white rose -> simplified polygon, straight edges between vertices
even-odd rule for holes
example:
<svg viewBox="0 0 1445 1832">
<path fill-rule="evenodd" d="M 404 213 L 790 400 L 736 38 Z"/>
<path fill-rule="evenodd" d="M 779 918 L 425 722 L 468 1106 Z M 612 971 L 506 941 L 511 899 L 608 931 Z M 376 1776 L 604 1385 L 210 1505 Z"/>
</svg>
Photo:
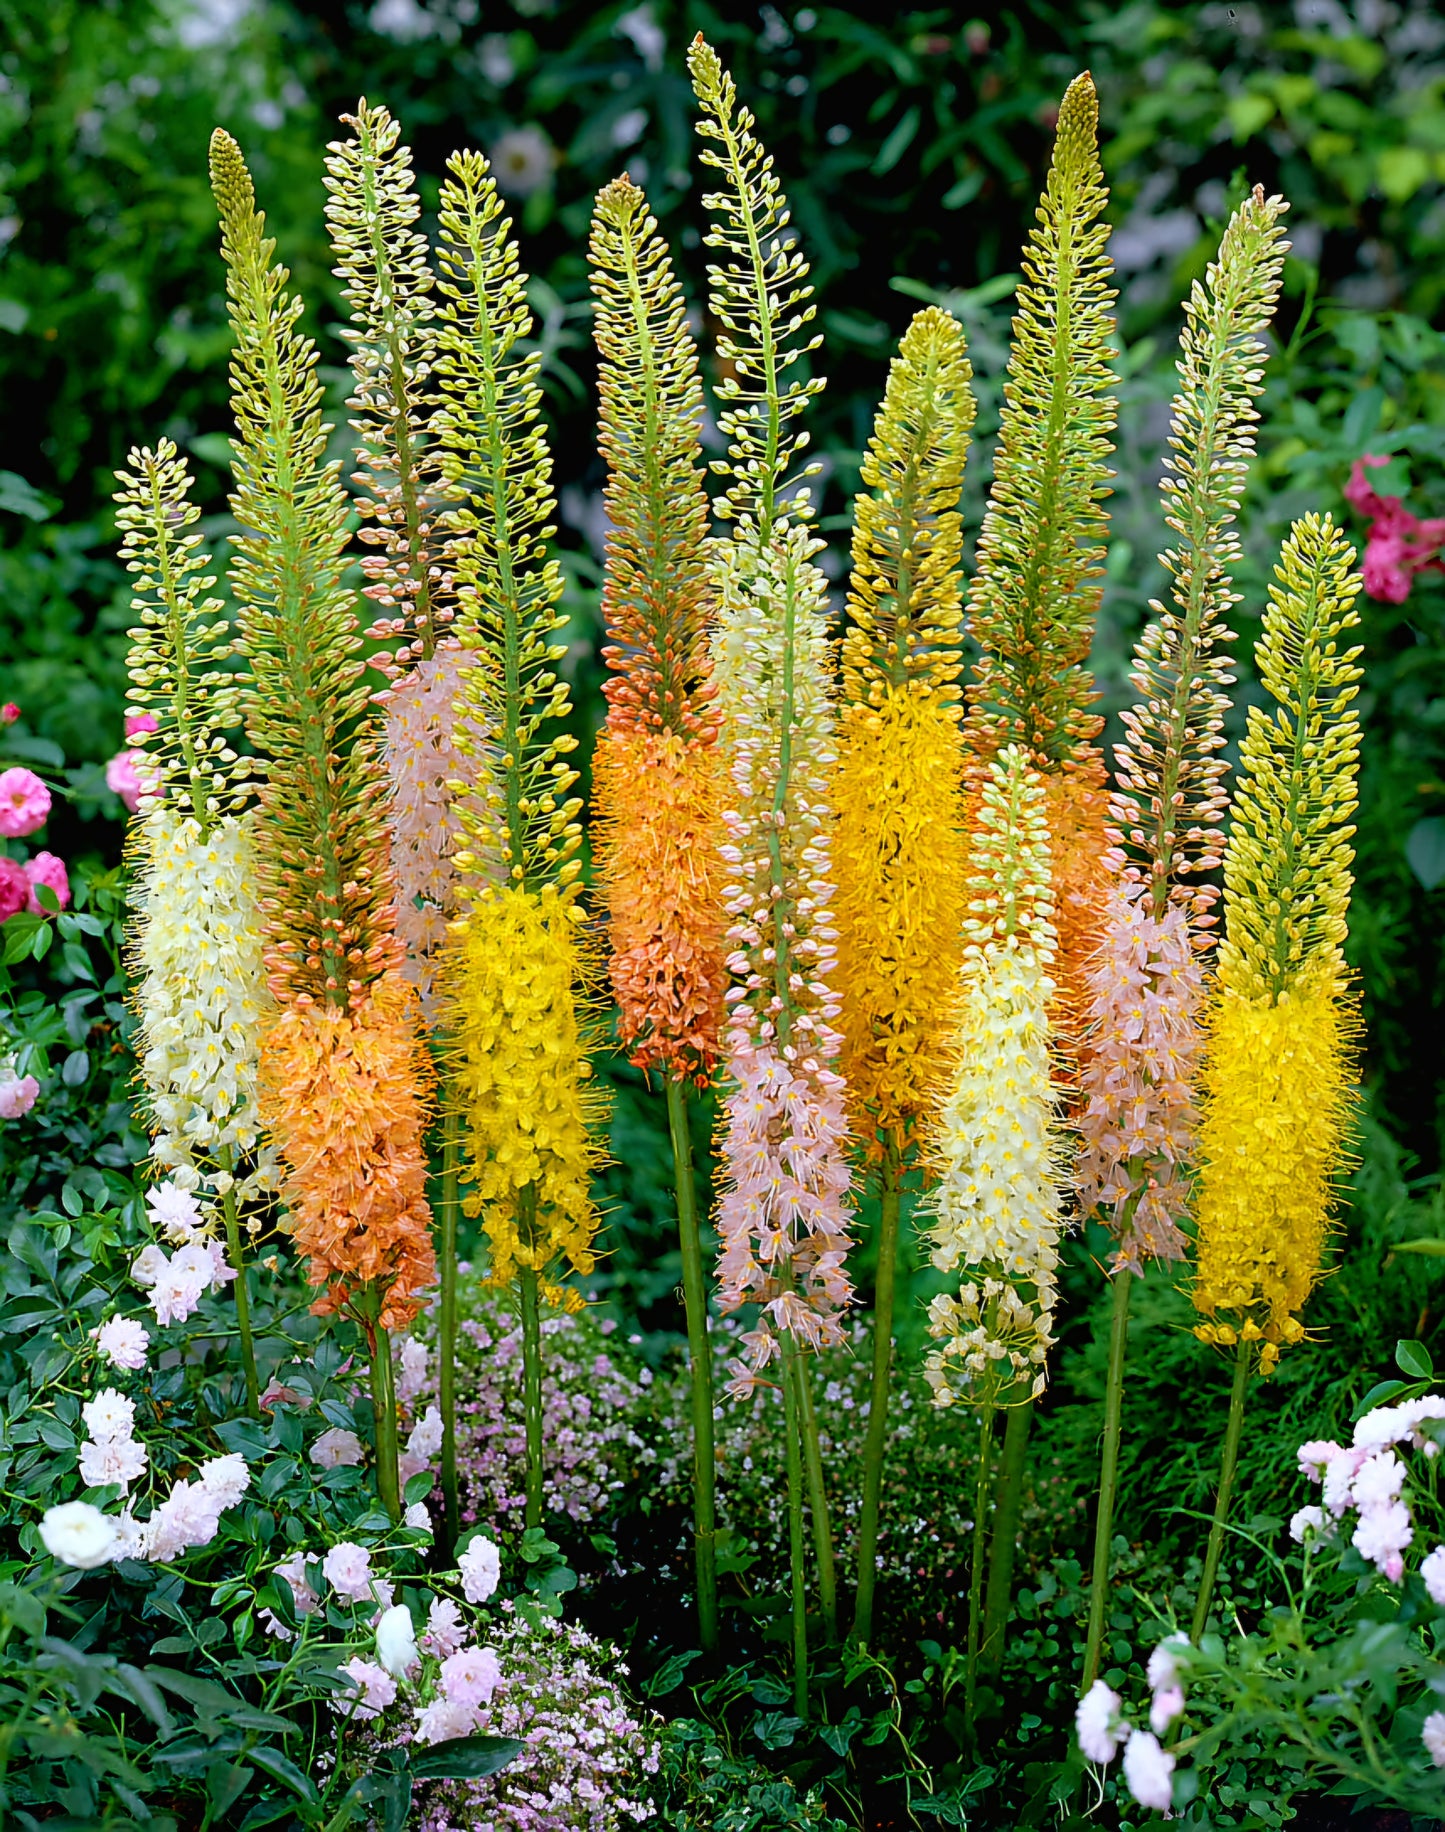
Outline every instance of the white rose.
<svg viewBox="0 0 1445 1832">
<path fill-rule="evenodd" d="M 405 1605 L 399 1604 L 384 1610 L 376 1625 L 376 1651 L 379 1664 L 395 1678 L 403 1677 L 419 1660 L 414 1624 L 409 1610 Z"/>
<path fill-rule="evenodd" d="M 40 1536 L 48 1551 L 61 1562 L 77 1569 L 87 1570 L 99 1567 L 112 1559 L 118 1544 L 116 1530 L 112 1521 L 95 1506 L 80 1500 L 50 1508 L 40 1523 Z"/>
</svg>

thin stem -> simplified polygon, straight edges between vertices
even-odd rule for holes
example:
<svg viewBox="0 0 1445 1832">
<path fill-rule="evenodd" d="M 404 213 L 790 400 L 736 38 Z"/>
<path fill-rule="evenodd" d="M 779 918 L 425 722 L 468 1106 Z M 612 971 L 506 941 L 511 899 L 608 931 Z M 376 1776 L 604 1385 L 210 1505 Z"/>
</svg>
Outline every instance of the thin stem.
<svg viewBox="0 0 1445 1832">
<path fill-rule="evenodd" d="M 668 1116 L 674 1162 L 686 1322 L 689 1346 L 694 1460 L 694 1506 L 695 1562 L 700 1643 L 705 1654 L 717 1646 L 719 1616 L 716 1565 L 715 1460 L 711 1355 L 708 1331 L 707 1299 L 698 1219 L 686 1089 L 670 1075 L 665 1082 Z"/>
<path fill-rule="evenodd" d="M 524 1406 L 527 1459 L 524 1524 L 528 1529 L 541 1527 L 543 1510 L 543 1429 L 540 1320 L 537 1271 L 527 1266 L 518 1271 L 523 1343 Z"/>
<path fill-rule="evenodd" d="M 968 1736 L 976 1742 L 976 1692 L 982 1606 L 982 1584 L 990 1495 L 994 1408 L 990 1404 L 980 1410 L 979 1460 L 975 1496 L 975 1512 L 969 1585 L 969 1609 L 965 1679 L 965 1712 Z"/>
<path fill-rule="evenodd" d="M 235 1189 L 233 1184 L 222 1197 L 222 1209 L 231 1263 L 236 1275 L 234 1284 L 237 1319 L 247 1397 L 247 1410 L 253 1419 L 261 1418 L 260 1390 L 251 1321 L 246 1265 L 239 1222 Z M 223 1166 L 227 1171 L 230 1167 L 228 1160 Z"/>
<path fill-rule="evenodd" d="M 809 1495 L 809 1504 L 819 1576 L 819 1596 L 825 1636 L 831 1644 L 838 1640 L 837 1584 L 834 1549 L 816 1409 L 814 1403 L 808 1356 L 799 1351 L 796 1370 L 803 1436 L 802 1443 Z"/>
<path fill-rule="evenodd" d="M 449 1553 L 460 1532 L 456 1442 L 456 1380 L 458 1184 L 460 1153 L 460 1120 L 455 1108 L 449 1101 L 444 1119 L 442 1164 L 438 1205 L 439 1233 L 439 1397 L 442 1422 L 441 1471 L 444 1509 L 445 1552 Z"/>
<path fill-rule="evenodd" d="M 1206 1628 L 1220 1562 L 1237 1468 L 1251 1358 L 1250 1345 L 1241 1339 L 1238 1349 L 1225 1436 L 1216 1504 L 1191 1631 L 1191 1639 L 1197 1646 Z"/>
<path fill-rule="evenodd" d="M 782 1331 L 784 1413 L 791 1587 L 794 1699 L 795 1714 L 806 1721 L 808 1704 L 808 1652 L 807 1648 L 805 1544 L 803 1517 L 803 1476 L 801 1446 L 801 1424 L 797 1371 L 799 1353 L 789 1331 Z"/>
<path fill-rule="evenodd" d="M 1134 1275 L 1124 1266 L 1113 1273 L 1113 1304 L 1097 1511 L 1086 1652 L 1082 1688 L 1086 1693 L 1098 1677 L 1108 1605 L 1110 1553 L 1118 1469 L 1120 1432 L 1127 1346 L 1128 1318 Z"/>
<path fill-rule="evenodd" d="M 901 1154 L 896 1133 L 889 1132 L 880 1175 L 880 1214 L 875 1292 L 873 1355 L 869 1421 L 863 1452 L 863 1482 L 858 1544 L 858 1577 L 853 1636 L 858 1645 L 866 1647 L 871 1637 L 877 1566 L 877 1549 L 891 1369 L 896 1252 L 899 1223 Z"/>
<path fill-rule="evenodd" d="M 996 1673 L 1002 1664 L 1004 1637 L 1011 1609 L 1013 1579 L 1028 1443 L 1035 1406 L 1031 1399 L 1008 1410 L 1004 1444 L 995 1499 L 984 1612 L 981 1664 L 986 1675 Z"/>
<path fill-rule="evenodd" d="M 398 1469 L 397 1412 L 390 1339 L 388 1331 L 377 1321 L 369 1325 L 368 1332 L 371 1355 L 371 1383 L 375 1425 L 378 1489 L 382 1503 L 393 1523 L 399 1520 L 402 1512 Z"/>
</svg>

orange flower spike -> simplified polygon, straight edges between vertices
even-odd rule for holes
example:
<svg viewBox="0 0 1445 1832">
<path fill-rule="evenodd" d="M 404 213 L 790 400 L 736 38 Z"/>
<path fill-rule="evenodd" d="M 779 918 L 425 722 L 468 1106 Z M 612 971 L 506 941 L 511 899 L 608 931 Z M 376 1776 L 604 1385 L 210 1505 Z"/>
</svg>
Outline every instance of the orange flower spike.
<svg viewBox="0 0 1445 1832">
<path fill-rule="evenodd" d="M 683 298 L 642 191 L 625 176 L 604 188 L 597 200 L 590 247 L 599 357 L 600 447 L 609 468 L 605 499 L 611 524 L 603 597 L 609 710 L 594 762 L 599 872 L 610 915 L 612 981 L 624 1044 L 635 1064 L 706 1083 L 716 1059 L 728 977 L 724 963 L 720 855 L 726 770 L 715 745 L 717 729 L 706 651 L 708 511 L 698 433 L 702 391 Z"/>
</svg>

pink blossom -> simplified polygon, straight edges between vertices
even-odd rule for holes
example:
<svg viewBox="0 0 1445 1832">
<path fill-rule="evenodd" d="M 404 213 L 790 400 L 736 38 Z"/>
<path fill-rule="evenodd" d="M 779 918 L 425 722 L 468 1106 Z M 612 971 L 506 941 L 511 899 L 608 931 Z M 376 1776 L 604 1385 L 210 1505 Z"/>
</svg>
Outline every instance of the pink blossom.
<svg viewBox="0 0 1445 1832">
<path fill-rule="evenodd" d="M 51 793 L 42 780 L 32 771 L 22 766 L 13 766 L 0 773 L 0 836 L 14 838 L 29 835 L 45 823 L 52 805 Z"/>
<path fill-rule="evenodd" d="M 489 1703 L 502 1676 L 498 1657 L 491 1648 L 480 1649 L 473 1647 L 455 1653 L 442 1662 L 440 1670 L 440 1685 L 449 1702 L 465 1706 L 478 1707 Z"/>
<path fill-rule="evenodd" d="M 150 1190 L 146 1197 L 150 1222 L 173 1244 L 189 1244 L 202 1224 L 203 1218 L 195 1192 L 182 1188 L 169 1178 Z"/>
<path fill-rule="evenodd" d="M 128 810 L 136 812 L 144 786 L 138 769 L 144 754 L 134 749 L 125 749 L 113 756 L 106 765 L 105 776 L 107 787 L 117 794 Z"/>
<path fill-rule="evenodd" d="M 439 1697 L 417 1714 L 415 1738 L 417 1742 L 426 1745 L 434 1744 L 470 1734 L 476 1728 L 476 1713 L 474 1709 L 454 1702 L 444 1697 Z"/>
<path fill-rule="evenodd" d="M 133 1401 L 113 1388 L 104 1388 L 82 1406 L 81 1413 L 89 1437 L 96 1442 L 130 1439 L 134 1434 L 135 1405 Z"/>
<path fill-rule="evenodd" d="M 181 1480 L 175 1484 L 170 1494 L 153 1513 L 145 1528 L 144 1557 L 155 1562 L 168 1562 L 186 1550 L 209 1544 L 217 1532 L 222 1508 L 218 1499 L 199 1482 Z"/>
<path fill-rule="evenodd" d="M 1343 1447 L 1331 1440 L 1313 1440 L 1300 1445 L 1296 1454 L 1301 1473 L 1314 1481 L 1320 1481 L 1329 1465 L 1341 1452 Z"/>
<path fill-rule="evenodd" d="M 0 854 L 0 923 L 7 920 L 26 906 L 31 895 L 31 885 L 23 865 L 4 854 Z"/>
<path fill-rule="evenodd" d="M 223 1511 L 239 1502 L 250 1487 L 250 1473 L 244 1457 L 239 1453 L 230 1453 L 202 1461 L 198 1473 L 198 1481 Z"/>
<path fill-rule="evenodd" d="M 362 1601 L 370 1599 L 374 1582 L 369 1551 L 353 1542 L 341 1542 L 329 1550 L 323 1562 L 323 1574 L 338 1594 L 352 1601 Z"/>
<path fill-rule="evenodd" d="M 407 1441 L 407 1449 L 413 1456 L 422 1459 L 422 1468 L 439 1453 L 442 1443 L 443 1429 L 441 1415 L 437 1406 L 433 1405 L 428 1407 L 423 1418 L 412 1430 Z"/>
<path fill-rule="evenodd" d="M 208 1287 L 204 1278 L 193 1272 L 177 1268 L 173 1262 L 168 1262 L 163 1269 L 158 1271 L 150 1287 L 149 1301 L 159 1325 L 186 1321 L 197 1308 Z"/>
<path fill-rule="evenodd" d="M 1365 454 L 1354 465 L 1343 495 L 1357 513 L 1369 520 L 1362 571 L 1365 592 L 1383 602 L 1402 603 L 1408 598 L 1414 576 L 1422 570 L 1445 570 L 1439 556 L 1445 541 L 1445 518 L 1422 520 L 1405 509 L 1402 497 L 1380 495 L 1369 485 L 1366 471 L 1389 463 L 1385 455 Z"/>
<path fill-rule="evenodd" d="M 1199 1016 L 1203 995 L 1203 972 L 1184 908 L 1172 905 L 1161 918 L 1152 914 L 1145 883 L 1125 880 L 1109 887 L 1102 940 L 1088 971 L 1090 1046 L 1082 1065 L 1081 1088 L 1086 1104 L 1079 1122 L 1081 1141 L 1075 1176 L 1082 1210 L 1097 1212 L 1119 1241 L 1114 1265 L 1139 1272 L 1149 1259 L 1182 1260 L 1186 1242 L 1179 1226 L 1190 1210 L 1188 1172 L 1197 1117 L 1193 1091 L 1201 1040 Z"/>
<path fill-rule="evenodd" d="M 426 1388 L 428 1381 L 429 1354 L 424 1344 L 412 1336 L 401 1338 L 398 1349 L 398 1365 L 395 1378 L 397 1396 L 401 1403 L 409 1408 L 413 1402 Z"/>
<path fill-rule="evenodd" d="M 376 1717 L 394 1702 L 397 1694 L 397 1680 L 381 1666 L 358 1656 L 341 1665 L 340 1671 L 348 1675 L 354 1683 L 360 1695 L 355 1701 L 350 1694 L 339 1695 L 332 1701 L 334 1709 L 363 1720 Z"/>
<path fill-rule="evenodd" d="M 59 857 L 47 851 L 40 851 L 27 861 L 24 868 L 28 885 L 27 909 L 32 913 L 39 914 L 48 913 L 36 894 L 39 887 L 44 886 L 53 892 L 56 901 L 62 909 L 68 907 L 71 897 L 67 868 Z"/>
<path fill-rule="evenodd" d="M 169 1269 L 170 1261 L 162 1248 L 152 1241 L 146 1245 L 132 1263 L 131 1276 L 134 1282 L 143 1288 L 153 1286 L 158 1278 Z"/>
<path fill-rule="evenodd" d="M 425 1651 L 443 1661 L 460 1650 L 466 1639 L 466 1631 L 457 1605 L 449 1599 L 434 1598 L 429 1611 L 427 1625 L 421 1638 L 421 1645 Z"/>
<path fill-rule="evenodd" d="M 1422 1724 L 1421 1736 L 1427 1752 L 1436 1768 L 1445 1768 L 1445 1711 L 1437 1711 L 1429 1714 Z"/>
<path fill-rule="evenodd" d="M 350 1429 L 334 1427 L 322 1433 L 314 1443 L 309 1454 L 313 1464 L 327 1470 L 350 1466 L 360 1466 L 364 1461 L 364 1449 L 358 1436 Z"/>
<path fill-rule="evenodd" d="M 82 1444 L 79 1455 L 79 1473 L 88 1487 L 118 1486 L 123 1494 L 128 1492 L 130 1483 L 144 1475 L 149 1453 L 143 1444 L 131 1438 L 116 1437 Z"/>
<path fill-rule="evenodd" d="M 1162 1689 L 1154 1694 L 1150 1709 L 1150 1726 L 1157 1735 L 1163 1735 L 1174 1720 L 1184 1711 L 1186 1703 L 1184 1692 L 1178 1685 Z"/>
<path fill-rule="evenodd" d="M 0 706 L 0 725 L 8 726 L 14 723 L 20 718 L 21 708 L 15 702 L 7 702 Z"/>
<path fill-rule="evenodd" d="M 0 1119 L 17 1119 L 32 1110 L 39 1093 L 39 1084 L 35 1077 L 28 1075 L 17 1077 L 12 1076 L 0 1080 Z"/>
<path fill-rule="evenodd" d="M 1172 1776 L 1176 1758 L 1163 1749 L 1153 1733 L 1135 1730 L 1130 1735 L 1124 1754 L 1124 1773 L 1126 1782 L 1135 1800 L 1139 1805 L 1166 1813 L 1172 1804 Z"/>
<path fill-rule="evenodd" d="M 1381 1451 L 1367 1458 L 1355 1475 L 1352 1485 L 1352 1499 L 1355 1506 L 1362 1510 L 1390 1504 L 1398 1498 L 1406 1477 L 1405 1468 L 1393 1451 Z"/>
<path fill-rule="evenodd" d="M 126 711 L 124 718 L 124 734 L 127 739 L 151 734 L 158 730 L 158 722 L 155 716 L 147 711 Z"/>
<path fill-rule="evenodd" d="M 500 1572 L 500 1561 L 497 1546 L 487 1538 L 480 1536 L 472 1540 L 459 1559 L 459 1574 L 465 1599 L 470 1603 L 479 1604 L 488 1600 L 497 1589 Z"/>
<path fill-rule="evenodd" d="M 1119 1743 L 1129 1732 L 1129 1726 L 1121 1717 L 1122 1698 L 1101 1679 L 1096 1681 L 1080 1701 L 1076 1711 L 1076 1732 L 1081 1750 L 1088 1760 L 1107 1765 L 1114 1757 Z"/>
<path fill-rule="evenodd" d="M 130 1371 L 137 1371 L 145 1367 L 149 1339 L 148 1332 L 138 1320 L 115 1315 L 89 1333 L 100 1354 L 113 1366 Z"/>
<path fill-rule="evenodd" d="M 309 1615 L 318 1610 L 320 1599 L 308 1581 L 306 1574 L 306 1555 L 298 1551 L 275 1567 L 274 1575 L 286 1582 L 291 1591 L 297 1615 Z"/>
<path fill-rule="evenodd" d="M 1389 1580 L 1398 1584 L 1403 1574 L 1403 1552 L 1413 1540 L 1413 1528 L 1408 1508 L 1403 1501 L 1397 1501 L 1362 1511 L 1352 1542 L 1363 1558 L 1370 1559 Z"/>
<path fill-rule="evenodd" d="M 1311 1505 L 1300 1509 L 1292 1516 L 1289 1529 L 1292 1540 L 1296 1543 L 1303 1544 L 1308 1531 L 1323 1535 L 1326 1531 L 1326 1518 L 1321 1507 Z M 1328 1530 L 1333 1534 L 1333 1527 Z"/>
<path fill-rule="evenodd" d="M 1421 1562 L 1420 1575 L 1432 1600 L 1438 1605 L 1445 1606 L 1445 1545 L 1439 1545 Z"/>
</svg>

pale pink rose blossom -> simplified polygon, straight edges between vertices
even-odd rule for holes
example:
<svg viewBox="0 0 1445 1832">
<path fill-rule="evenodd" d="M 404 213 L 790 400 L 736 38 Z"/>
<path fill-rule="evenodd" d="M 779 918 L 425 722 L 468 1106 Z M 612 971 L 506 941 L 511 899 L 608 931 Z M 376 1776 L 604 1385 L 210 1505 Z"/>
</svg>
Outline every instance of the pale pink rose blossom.
<svg viewBox="0 0 1445 1832">
<path fill-rule="evenodd" d="M 82 1444 L 79 1455 L 79 1473 L 88 1488 L 118 1486 L 122 1494 L 128 1493 L 131 1482 L 143 1477 L 148 1459 L 147 1447 L 132 1438 L 117 1437 Z"/>
<path fill-rule="evenodd" d="M 0 1081 L 0 1118 L 11 1120 L 20 1118 L 33 1108 L 39 1093 L 39 1084 L 35 1077 L 28 1075 L 17 1077 L 11 1076 Z"/>
<path fill-rule="evenodd" d="M 1420 1573 L 1431 1599 L 1438 1605 L 1445 1606 L 1445 1545 L 1439 1545 L 1421 1562 Z"/>
<path fill-rule="evenodd" d="M 454 1654 L 465 1644 L 466 1632 L 458 1606 L 448 1598 L 434 1598 L 430 1608 L 426 1629 L 421 1638 L 421 1645 L 426 1652 L 442 1661 Z"/>
<path fill-rule="evenodd" d="M 128 1371 L 139 1371 L 145 1367 L 149 1336 L 143 1325 L 137 1320 L 116 1315 L 90 1332 L 91 1339 L 96 1342 L 98 1351 L 112 1366 Z"/>
<path fill-rule="evenodd" d="M 425 1503 L 418 1501 L 407 1506 L 404 1512 L 402 1524 L 409 1529 L 429 1534 L 433 1531 L 431 1518 Z"/>
<path fill-rule="evenodd" d="M 1376 1506 L 1386 1506 L 1397 1499 L 1404 1484 L 1407 1471 L 1393 1451 L 1385 1451 L 1368 1457 L 1357 1472 L 1352 1483 L 1352 1499 L 1356 1507 L 1364 1510 Z"/>
<path fill-rule="evenodd" d="M 437 1456 L 441 1449 L 443 1432 L 441 1415 L 437 1406 L 433 1405 L 428 1407 L 423 1419 L 415 1425 L 408 1437 L 407 1448 L 412 1455 L 428 1461 Z"/>
<path fill-rule="evenodd" d="M 375 1630 L 377 1657 L 384 1670 L 396 1677 L 403 1677 L 419 1663 L 420 1656 L 412 1617 L 406 1605 L 389 1605 L 379 1617 Z"/>
<path fill-rule="evenodd" d="M 275 1567 L 275 1575 L 287 1583 L 291 1591 L 296 1612 L 300 1616 L 310 1615 L 318 1609 L 320 1601 L 318 1595 L 307 1580 L 306 1571 L 307 1560 L 304 1552 L 298 1551 Z"/>
<path fill-rule="evenodd" d="M 327 1470 L 343 1467 L 363 1465 L 364 1449 L 360 1439 L 354 1432 L 345 1428 L 333 1427 L 322 1433 L 312 1446 L 309 1456 L 313 1464 Z"/>
<path fill-rule="evenodd" d="M 485 1537 L 478 1537 L 466 1548 L 459 1561 L 459 1572 L 463 1593 L 468 1603 L 479 1604 L 487 1601 L 497 1589 L 500 1573 L 499 1553 L 495 1544 Z"/>
<path fill-rule="evenodd" d="M 52 797 L 44 782 L 31 770 L 22 766 L 13 766 L 0 773 L 0 836 L 13 839 L 32 833 L 45 823 L 52 806 Z"/>
<path fill-rule="evenodd" d="M 37 888 L 43 885 L 53 892 L 57 903 L 62 910 L 70 905 L 71 897 L 67 868 L 62 860 L 48 851 L 40 851 L 28 860 L 24 866 L 28 884 L 27 909 L 33 914 L 48 913 L 36 894 Z"/>
<path fill-rule="evenodd" d="M 358 1656 L 343 1664 L 340 1670 L 352 1679 L 360 1695 L 357 1699 L 350 1693 L 339 1694 L 332 1700 L 333 1708 L 339 1712 L 361 1719 L 375 1718 L 394 1702 L 397 1694 L 397 1680 L 381 1666 Z"/>
<path fill-rule="evenodd" d="M 1114 1758 L 1120 1741 L 1130 1730 L 1120 1714 L 1122 1699 L 1102 1680 L 1097 1680 L 1080 1701 L 1076 1711 L 1076 1731 L 1082 1752 L 1091 1761 L 1106 1764 Z"/>
<path fill-rule="evenodd" d="M 191 1243 L 204 1220 L 198 1199 L 194 1193 L 167 1179 L 148 1191 L 146 1199 L 150 1222 L 172 1245 L 183 1246 Z"/>
<path fill-rule="evenodd" d="M 428 1380 L 429 1354 L 424 1344 L 409 1335 L 401 1339 L 398 1356 L 399 1364 L 396 1375 L 397 1396 L 403 1405 L 408 1406 L 425 1390 Z"/>
<path fill-rule="evenodd" d="M 1292 1517 L 1289 1530 L 1292 1539 L 1297 1543 L 1303 1544 L 1307 1531 L 1313 1531 L 1323 1535 L 1326 1530 L 1326 1516 L 1319 1506 L 1310 1505 L 1300 1509 Z"/>
<path fill-rule="evenodd" d="M 1181 1634 L 1172 1634 L 1157 1644 L 1151 1652 L 1147 1665 L 1146 1676 L 1151 1689 L 1156 1691 L 1177 1686 L 1180 1682 L 1179 1663 L 1181 1654 L 1191 1646 L 1187 1637 Z"/>
<path fill-rule="evenodd" d="M 444 1694 L 451 1703 L 478 1708 L 489 1703 L 501 1679 L 501 1668 L 493 1649 L 470 1647 L 458 1652 L 443 1661 L 440 1671 L 440 1683 Z"/>
<path fill-rule="evenodd" d="M 415 1740 L 420 1744 L 429 1745 L 472 1734 L 476 1726 L 476 1712 L 471 1708 L 457 1704 L 444 1697 L 439 1697 L 417 1714 Z"/>
<path fill-rule="evenodd" d="M 141 751 L 127 748 L 113 756 L 106 765 L 105 778 L 107 787 L 118 796 L 126 808 L 133 813 L 137 811 L 144 786 L 140 770 L 144 755 Z"/>
<path fill-rule="evenodd" d="M 154 1511 L 146 1525 L 144 1556 L 154 1562 L 168 1562 L 186 1550 L 205 1546 L 213 1540 L 219 1527 L 221 1508 L 216 1499 L 201 1483 L 182 1480 L 176 1483 L 168 1496 Z"/>
<path fill-rule="evenodd" d="M 1184 1711 L 1186 1702 L 1183 1690 L 1177 1684 L 1154 1693 L 1150 1709 L 1150 1728 L 1158 1735 L 1163 1735 L 1174 1720 Z"/>
<path fill-rule="evenodd" d="M 1172 1776 L 1176 1759 L 1161 1747 L 1156 1736 L 1150 1732 L 1135 1730 L 1131 1734 L 1125 1747 L 1123 1763 L 1125 1780 L 1137 1804 L 1166 1813 L 1172 1804 Z"/>
<path fill-rule="evenodd" d="M 1301 1473 L 1308 1478 L 1317 1482 L 1322 1479 L 1326 1470 L 1335 1457 L 1341 1454 L 1343 1447 L 1331 1440 L 1313 1440 L 1299 1446 L 1296 1454 Z"/>
<path fill-rule="evenodd" d="M 249 1469 L 243 1456 L 238 1453 L 231 1453 L 205 1460 L 198 1470 L 198 1480 L 223 1511 L 239 1502 L 250 1487 Z"/>
<path fill-rule="evenodd" d="M 177 1270 L 174 1265 L 168 1263 L 163 1272 L 158 1273 L 151 1288 L 149 1301 L 159 1325 L 186 1321 L 197 1308 L 208 1287 L 203 1278 Z"/>
<path fill-rule="evenodd" d="M 1397 1501 L 1383 1506 L 1367 1508 L 1361 1514 L 1351 1542 L 1364 1558 L 1371 1560 L 1390 1581 L 1398 1583 L 1403 1575 L 1403 1553 L 1414 1537 L 1409 1511 L 1404 1502 Z"/>
<path fill-rule="evenodd" d="M 1422 1726 L 1422 1740 L 1433 1764 L 1438 1768 L 1445 1768 L 1445 1711 L 1436 1711 L 1427 1716 Z"/>
<path fill-rule="evenodd" d="M 323 1562 L 323 1574 L 337 1593 L 353 1601 L 362 1601 L 371 1598 L 373 1582 L 370 1552 L 353 1542 L 341 1542 L 328 1551 Z"/>
<path fill-rule="evenodd" d="M 152 1287 L 161 1275 L 169 1270 L 170 1262 L 163 1249 L 155 1243 L 148 1243 L 132 1263 L 131 1279 L 142 1288 Z"/>
<path fill-rule="evenodd" d="M 133 1401 L 113 1388 L 104 1388 L 82 1406 L 81 1412 L 89 1437 L 98 1442 L 131 1439 L 134 1434 L 135 1405 Z"/>
</svg>

